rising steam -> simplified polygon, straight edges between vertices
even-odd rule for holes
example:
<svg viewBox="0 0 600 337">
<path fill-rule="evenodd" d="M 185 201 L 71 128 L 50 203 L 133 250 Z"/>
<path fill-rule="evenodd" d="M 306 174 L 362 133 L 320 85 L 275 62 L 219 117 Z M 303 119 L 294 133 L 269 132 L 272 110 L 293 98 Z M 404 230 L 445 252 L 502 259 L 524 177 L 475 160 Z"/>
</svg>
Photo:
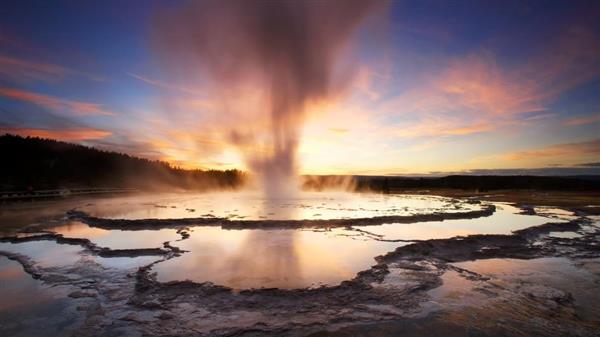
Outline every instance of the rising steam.
<svg viewBox="0 0 600 337">
<path fill-rule="evenodd" d="M 188 76 L 198 71 L 206 87 L 210 88 L 212 97 L 219 97 L 218 109 L 212 122 L 225 130 L 225 140 L 239 149 L 249 169 L 260 179 L 267 195 L 276 196 L 289 193 L 297 188 L 297 162 L 296 155 L 303 122 L 309 106 L 331 99 L 338 95 L 348 81 L 347 71 L 340 70 L 340 64 L 349 41 L 365 18 L 380 6 L 383 2 L 363 1 L 294 1 L 227 0 L 191 2 L 189 6 L 161 15 L 158 21 L 156 39 L 158 49 L 169 70 Z"/>
</svg>

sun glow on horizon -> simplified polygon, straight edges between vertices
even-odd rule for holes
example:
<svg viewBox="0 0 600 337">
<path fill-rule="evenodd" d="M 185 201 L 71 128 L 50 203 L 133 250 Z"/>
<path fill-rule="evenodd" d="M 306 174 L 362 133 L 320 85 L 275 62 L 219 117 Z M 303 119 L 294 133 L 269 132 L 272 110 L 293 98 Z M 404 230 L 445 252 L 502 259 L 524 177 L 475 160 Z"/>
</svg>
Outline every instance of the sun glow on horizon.
<svg viewBox="0 0 600 337">
<path fill-rule="evenodd" d="M 401 174 L 520 168 L 579 167 L 600 162 L 600 101 L 596 94 L 600 84 L 600 28 L 588 4 L 531 5 L 537 9 L 525 12 L 508 4 L 501 15 L 482 4 L 445 11 L 435 6 L 423 14 L 411 6 L 392 3 L 384 9 L 376 28 L 370 26 L 374 19 L 358 20 L 365 8 L 340 16 L 342 31 L 329 31 L 332 26 L 315 25 L 307 35 L 307 45 L 319 49 L 299 64 L 286 63 L 293 56 L 302 56 L 291 46 L 267 34 L 268 39 L 260 40 L 261 30 L 231 36 L 244 45 L 223 45 L 223 49 L 246 53 L 244 58 L 232 60 L 243 66 L 240 74 L 217 59 L 223 84 L 217 86 L 201 68 L 199 58 L 214 45 L 188 46 L 181 32 L 187 6 L 174 4 L 173 11 L 181 11 L 181 20 L 167 24 L 155 21 L 157 8 L 140 11 L 138 19 L 120 23 L 102 13 L 88 18 L 99 28 L 90 35 L 75 32 L 69 42 L 62 39 L 65 31 L 75 31 L 76 20 L 47 24 L 47 41 L 24 28 L 35 23 L 26 17 L 5 20 L 13 35 L 0 35 L 0 132 L 68 141 L 166 162 L 187 169 L 231 169 L 252 170 L 254 166 L 271 166 L 265 158 L 278 151 L 276 137 L 286 138 L 294 152 L 294 165 L 300 174 Z M 313 69 L 317 75 L 328 69 L 328 75 L 318 81 L 301 71 L 294 72 L 296 81 L 275 81 L 274 68 L 249 42 L 282 43 L 274 50 L 288 50 L 289 56 L 280 60 L 275 52 L 270 57 L 281 62 L 276 69 L 283 78 L 295 65 L 310 66 L 317 60 L 324 62 Z M 102 51 L 94 47 L 106 36 L 113 36 L 114 48 Z M 276 123 L 271 119 L 276 101 L 288 115 Z M 309 40 L 326 31 L 334 47 Z M 82 60 L 64 51 L 75 46 L 90 59 Z M 448 21 L 439 19 L 440 12 L 446 17 L 468 16 L 469 20 Z M 285 124 L 295 125 L 283 133 L 271 131 Z M 202 32 L 194 19 L 184 23 Z M 307 5 L 307 15 L 320 15 Z M 159 40 L 174 32 L 177 39 Z M 161 62 L 175 56 L 175 65 Z M 548 21 L 552 14 L 560 13 L 560 19 Z M 118 34 L 107 34 L 117 28 Z"/>
</svg>

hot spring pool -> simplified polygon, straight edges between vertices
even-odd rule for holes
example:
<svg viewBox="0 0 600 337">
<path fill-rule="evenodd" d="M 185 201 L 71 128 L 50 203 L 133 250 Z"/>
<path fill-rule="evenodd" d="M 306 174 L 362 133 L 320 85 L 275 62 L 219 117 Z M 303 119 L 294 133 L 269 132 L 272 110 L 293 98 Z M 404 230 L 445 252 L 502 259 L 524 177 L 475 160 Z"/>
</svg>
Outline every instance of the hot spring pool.
<svg viewBox="0 0 600 337">
<path fill-rule="evenodd" d="M 520 214 L 520 209 L 506 204 L 496 204 L 496 210 L 491 216 L 435 221 L 413 221 L 406 223 L 387 223 L 365 226 L 360 225 L 311 228 L 260 228 L 253 226 L 230 229 L 215 225 L 211 226 L 188 224 L 166 228 L 159 227 L 104 229 L 75 220 L 64 219 L 45 226 L 45 230 L 60 234 L 66 238 L 88 239 L 95 245 L 113 250 L 155 248 L 161 248 L 167 243 L 184 251 L 175 256 L 99 257 L 78 246 L 48 241 L 32 241 L 21 243 L 0 243 L 0 250 L 27 256 L 45 267 L 61 267 L 75 264 L 82 260 L 93 261 L 108 268 L 133 269 L 150 264 L 159 282 L 190 280 L 198 283 L 209 282 L 237 289 L 260 288 L 299 288 L 337 285 L 375 264 L 375 257 L 388 253 L 399 247 L 418 240 L 436 239 L 475 234 L 509 234 L 515 230 L 542 224 L 551 221 L 566 221 L 570 214 L 545 213 L 545 216 Z M 73 201 L 70 206 L 97 218 L 114 219 L 147 219 L 220 218 L 257 221 L 278 220 L 320 219 L 351 219 L 401 215 L 442 214 L 467 212 L 481 210 L 485 205 L 450 198 L 416 195 L 396 195 L 341 193 L 305 193 L 297 198 L 266 200 L 255 193 L 223 193 L 136 195 L 107 198 L 96 198 Z M 61 201 L 60 211 L 66 208 L 65 201 Z M 190 236 L 181 236 L 181 230 Z"/>
</svg>

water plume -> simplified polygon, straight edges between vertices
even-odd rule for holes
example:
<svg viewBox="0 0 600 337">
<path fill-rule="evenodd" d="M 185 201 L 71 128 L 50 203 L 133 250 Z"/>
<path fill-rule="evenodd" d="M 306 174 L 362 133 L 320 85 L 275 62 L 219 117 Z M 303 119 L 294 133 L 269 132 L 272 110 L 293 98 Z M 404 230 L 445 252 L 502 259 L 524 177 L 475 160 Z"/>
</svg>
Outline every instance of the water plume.
<svg viewBox="0 0 600 337">
<path fill-rule="evenodd" d="M 297 189 L 297 152 L 304 119 L 310 106 L 332 99 L 342 91 L 349 81 L 351 67 L 342 66 L 349 42 L 366 18 L 384 5 L 382 1 L 279 1 L 243 0 L 237 1 L 210 1 L 192 2 L 187 6 L 159 15 L 155 44 L 168 69 L 185 77 L 199 70 L 205 88 L 218 100 L 211 123 L 220 128 L 226 141 L 238 148 L 247 166 L 260 181 L 267 195 L 271 197 L 288 196 Z"/>
</svg>

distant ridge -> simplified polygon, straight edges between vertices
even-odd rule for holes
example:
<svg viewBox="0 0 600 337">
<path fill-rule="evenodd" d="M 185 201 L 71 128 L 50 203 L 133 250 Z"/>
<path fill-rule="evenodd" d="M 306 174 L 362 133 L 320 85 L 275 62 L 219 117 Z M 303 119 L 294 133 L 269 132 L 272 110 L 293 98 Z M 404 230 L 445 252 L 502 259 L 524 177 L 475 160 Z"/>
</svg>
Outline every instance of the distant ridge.
<svg viewBox="0 0 600 337">
<path fill-rule="evenodd" d="M 357 189 L 362 190 L 367 189 L 379 191 L 387 191 L 413 189 L 448 189 L 471 190 L 482 192 L 498 190 L 535 190 L 558 191 L 600 191 L 600 180 L 598 176 L 545 176 L 523 175 L 452 175 L 443 177 L 388 177 L 362 176 L 356 177 L 357 183 Z"/>
<path fill-rule="evenodd" d="M 187 170 L 174 167 L 165 162 L 144 159 L 121 153 L 101 150 L 81 145 L 35 137 L 26 137 L 7 134 L 0 136 L 0 152 L 1 156 L 0 175 L 0 191 L 26 191 L 30 190 L 96 188 L 133 188 L 143 190 L 193 190 L 234 189 L 244 184 L 245 174 L 238 170 Z M 452 189 L 486 191 L 510 189 L 554 190 L 571 191 L 600 191 L 600 177 L 596 175 L 582 176 L 489 175 L 454 175 L 434 177 L 366 176 L 316 176 L 305 179 L 303 188 L 314 190 L 328 189 L 331 181 L 337 182 L 351 180 L 350 189 L 382 191 L 389 191 L 409 189 Z"/>
<path fill-rule="evenodd" d="M 146 190 L 159 189 L 195 189 L 202 190 L 227 188 L 231 189 L 240 186 L 243 181 L 243 172 L 236 170 L 186 170 L 174 167 L 165 162 L 148 160 L 121 153 L 99 150 L 91 147 L 59 141 L 34 137 L 24 137 L 8 134 L 0 136 L 0 152 L 1 156 L 0 175 L 0 190 L 30 190 L 91 187 L 100 188 L 134 188 Z"/>
<path fill-rule="evenodd" d="M 345 184 L 358 191 L 374 191 L 388 193 L 400 193 L 421 190 L 434 190 L 443 189 L 482 192 L 504 190 L 530 190 L 553 191 L 600 191 L 600 176 L 595 175 L 587 176 L 546 176 L 524 175 L 460 175 L 413 177 L 415 176 L 378 176 L 356 175 L 351 177 L 351 184 Z M 313 175 L 305 177 L 303 188 L 310 190 L 323 190 L 335 186 L 335 182 L 347 181 L 350 176 L 334 175 Z"/>
</svg>

